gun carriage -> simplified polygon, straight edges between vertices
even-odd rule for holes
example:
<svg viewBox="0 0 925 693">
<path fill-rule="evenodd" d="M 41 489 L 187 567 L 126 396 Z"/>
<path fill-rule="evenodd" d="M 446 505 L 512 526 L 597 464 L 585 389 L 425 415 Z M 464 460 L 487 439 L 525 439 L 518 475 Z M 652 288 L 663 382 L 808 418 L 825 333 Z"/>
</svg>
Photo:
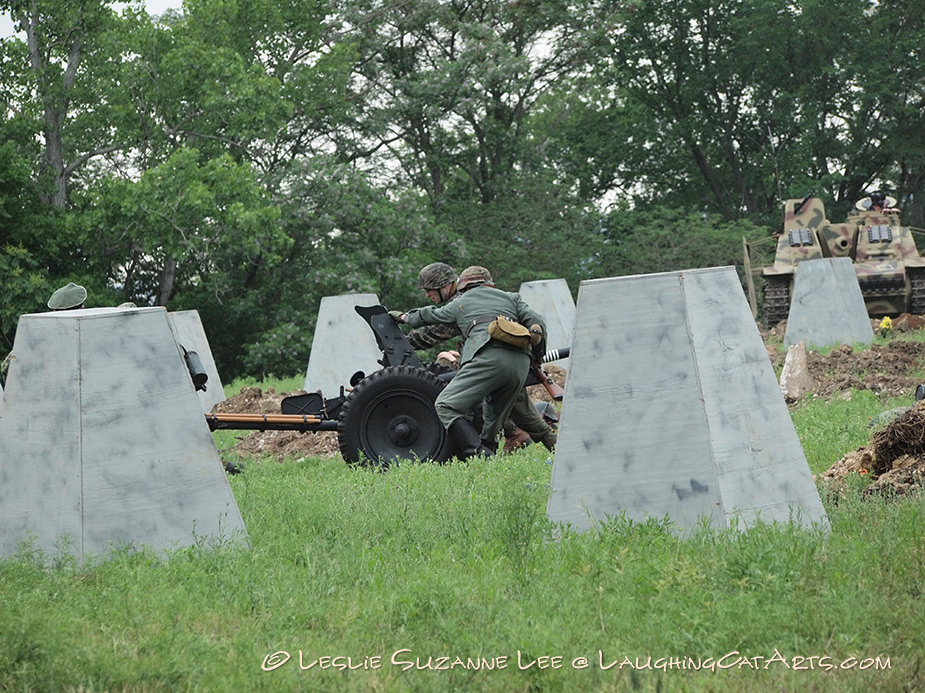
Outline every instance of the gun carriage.
<svg viewBox="0 0 925 693">
<path fill-rule="evenodd" d="M 368 307 L 356 306 L 355 311 L 370 325 L 383 356 L 378 361 L 383 368 L 368 375 L 359 370 L 350 377 L 350 389 L 342 385 L 337 396 L 327 399 L 320 393 L 309 393 L 289 396 L 282 401 L 280 414 L 243 414 L 205 413 L 210 430 L 292 430 L 306 432 L 336 431 L 341 454 L 347 462 L 386 466 L 394 460 L 412 459 L 442 462 L 454 457 L 458 451 L 436 414 L 433 401 L 456 372 L 423 363 L 398 325 L 382 305 Z M 534 364 L 525 384 L 543 384 L 555 399 L 561 400 L 564 393 L 538 364 Z M 545 363 L 567 357 L 569 348 L 548 351 L 541 362 Z"/>
</svg>

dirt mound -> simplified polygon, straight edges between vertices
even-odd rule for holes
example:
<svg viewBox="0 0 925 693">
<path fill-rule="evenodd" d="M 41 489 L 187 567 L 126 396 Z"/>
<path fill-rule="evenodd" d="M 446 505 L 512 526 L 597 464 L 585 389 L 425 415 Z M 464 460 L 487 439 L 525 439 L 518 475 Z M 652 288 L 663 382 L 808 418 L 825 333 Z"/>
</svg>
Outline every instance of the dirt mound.
<svg viewBox="0 0 925 693">
<path fill-rule="evenodd" d="M 216 413 L 247 414 L 255 414 L 259 413 L 266 414 L 280 414 L 282 400 L 289 395 L 298 394 L 303 394 L 305 390 L 299 390 L 288 393 L 276 393 L 274 388 L 267 388 L 266 392 L 257 387 L 246 387 L 241 390 L 239 394 L 232 396 L 217 404 L 212 410 Z"/>
<path fill-rule="evenodd" d="M 846 455 L 819 477 L 823 480 L 838 487 L 852 473 L 864 476 L 870 475 L 873 481 L 863 492 L 864 497 L 875 495 L 905 495 L 911 488 L 925 484 L 925 400 L 905 409 L 887 427 L 873 435 L 868 445 Z"/>
<path fill-rule="evenodd" d="M 332 457 L 340 455 L 336 433 L 329 431 L 306 433 L 295 431 L 255 431 L 249 432 L 231 451 L 238 459 L 268 456 L 280 461 L 286 458 L 293 458 L 297 460 L 307 457 Z M 240 393 L 217 404 L 212 410 L 217 413 L 248 414 L 280 414 L 282 400 L 290 395 L 305 394 L 304 390 L 276 394 L 274 388 L 268 388 L 265 392 L 259 387 L 242 388 Z"/>
</svg>

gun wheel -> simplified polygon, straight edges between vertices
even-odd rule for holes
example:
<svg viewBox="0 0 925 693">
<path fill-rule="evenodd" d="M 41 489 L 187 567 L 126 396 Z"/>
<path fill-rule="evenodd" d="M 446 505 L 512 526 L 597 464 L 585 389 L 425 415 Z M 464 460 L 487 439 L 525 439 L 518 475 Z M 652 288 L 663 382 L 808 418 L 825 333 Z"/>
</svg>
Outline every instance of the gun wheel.
<svg viewBox="0 0 925 693">
<path fill-rule="evenodd" d="M 454 452 L 452 443 L 435 411 L 434 401 L 445 384 L 425 369 L 407 366 L 396 366 L 382 369 L 368 376 L 359 382 L 343 403 L 338 421 L 338 441 L 341 454 L 347 462 L 386 467 L 394 460 L 427 460 L 441 462 L 450 458 Z"/>
</svg>

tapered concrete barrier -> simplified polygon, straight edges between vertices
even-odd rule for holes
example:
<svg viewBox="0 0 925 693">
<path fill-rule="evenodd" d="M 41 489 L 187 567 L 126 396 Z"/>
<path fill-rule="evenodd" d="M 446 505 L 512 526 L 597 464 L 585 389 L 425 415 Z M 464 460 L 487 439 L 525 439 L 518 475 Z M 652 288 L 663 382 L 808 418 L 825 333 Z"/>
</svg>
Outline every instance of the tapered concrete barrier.
<svg viewBox="0 0 925 693">
<path fill-rule="evenodd" d="M 367 375 L 381 369 L 378 359 L 382 356 L 371 327 L 354 310 L 355 306 L 370 306 L 380 304 L 376 294 L 348 294 L 344 295 L 323 297 L 320 304 L 306 375 L 304 389 L 309 392 L 320 391 L 326 399 L 339 395 L 340 387 L 350 387 L 350 379 L 357 371 L 362 371 Z"/>
<path fill-rule="evenodd" d="M 871 343 L 874 337 L 869 317 L 861 290 L 850 258 L 824 258 L 801 262 L 796 266 L 793 295 L 788 316 L 784 344 L 788 346 L 802 342 L 809 346 L 819 348 L 840 344 Z"/>
<path fill-rule="evenodd" d="M 547 334 L 547 347 L 551 350 L 570 346 L 574 329 L 576 312 L 575 303 L 565 279 L 555 279 L 525 282 L 520 287 L 519 292 L 523 300 L 543 316 L 546 322 Z M 563 359 L 556 364 L 563 367 L 567 367 L 568 359 Z"/>
<path fill-rule="evenodd" d="M 246 540 L 245 529 L 187 369 L 172 333 L 165 308 L 97 308 L 28 315 L 20 317 L 0 418 L 0 553 L 10 555 L 25 541 L 48 556 L 65 550 L 81 559 L 101 556 L 116 548 L 145 546 L 159 551 L 196 544 Z"/>
<path fill-rule="evenodd" d="M 547 510 L 549 519 L 583 530 L 610 517 L 624 516 L 633 521 L 668 518 L 679 530 L 690 531 L 702 521 L 713 527 L 748 526 L 760 521 L 789 521 L 828 528 L 828 522 L 768 357 L 733 267 L 585 281 L 580 284 L 571 360 Z"/>
<path fill-rule="evenodd" d="M 226 399 L 222 382 L 217 369 L 208 339 L 205 333 L 198 311 L 194 310 L 167 312 L 170 326 L 176 337 L 177 343 L 187 350 L 197 354 L 208 377 L 206 384 L 206 390 L 196 390 L 203 412 L 211 412 L 214 406 Z"/>
</svg>

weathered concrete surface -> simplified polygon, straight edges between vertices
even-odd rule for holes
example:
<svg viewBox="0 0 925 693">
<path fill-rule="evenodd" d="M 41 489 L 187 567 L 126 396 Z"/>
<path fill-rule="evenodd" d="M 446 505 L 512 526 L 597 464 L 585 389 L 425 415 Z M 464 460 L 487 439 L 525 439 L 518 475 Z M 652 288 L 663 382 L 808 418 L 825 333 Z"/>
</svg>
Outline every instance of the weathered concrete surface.
<svg viewBox="0 0 925 693">
<path fill-rule="evenodd" d="M 524 301 L 541 314 L 546 321 L 547 333 L 547 346 L 548 350 L 564 348 L 571 344 L 576 314 L 575 303 L 565 279 L 528 281 L 520 285 L 519 292 Z M 568 359 L 563 359 L 555 363 L 563 368 L 567 367 Z"/>
<path fill-rule="evenodd" d="M 98 308 L 27 315 L 20 317 L 0 421 L 0 554 L 11 555 L 24 540 L 50 556 L 64 549 L 82 559 L 107 554 L 112 548 L 146 546 L 160 551 L 203 541 L 246 540 L 244 525 L 164 308 Z"/>
<path fill-rule="evenodd" d="M 632 520 L 667 518 L 683 531 L 694 529 L 701 520 L 714 527 L 751 525 L 758 521 L 786 521 L 792 516 L 803 525 L 829 525 L 765 349 L 733 267 L 585 281 L 580 286 L 570 368 L 554 465 L 547 514 L 551 520 L 583 530 L 610 517 L 623 515 Z"/>
<path fill-rule="evenodd" d="M 189 350 L 197 353 L 208 376 L 205 391 L 197 390 L 197 395 L 204 412 L 211 412 L 214 406 L 226 399 L 222 382 L 217 369 L 208 339 L 205 333 L 198 311 L 194 310 L 168 312 L 168 318 L 170 326 L 176 337 L 177 343 Z"/>
<path fill-rule="evenodd" d="M 842 344 L 870 344 L 873 340 L 873 331 L 859 284 L 850 258 L 824 258 L 799 263 L 795 269 L 794 291 L 788 316 L 784 344 L 788 347 L 801 341 L 811 348 L 820 348 Z"/>
<path fill-rule="evenodd" d="M 304 389 L 308 392 L 320 391 L 325 398 L 339 396 L 340 386 L 349 387 L 351 375 L 361 370 L 367 375 L 382 368 L 378 361 L 382 356 L 370 326 L 355 311 L 353 307 L 379 305 L 379 298 L 374 294 L 348 294 L 344 295 L 323 297 L 321 301 L 306 374 Z"/>
</svg>

